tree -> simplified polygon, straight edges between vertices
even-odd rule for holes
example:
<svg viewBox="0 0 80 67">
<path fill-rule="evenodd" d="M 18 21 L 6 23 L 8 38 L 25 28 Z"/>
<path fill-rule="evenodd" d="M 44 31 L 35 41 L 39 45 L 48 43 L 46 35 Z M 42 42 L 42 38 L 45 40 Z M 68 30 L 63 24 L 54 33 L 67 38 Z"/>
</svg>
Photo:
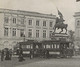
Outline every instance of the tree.
<svg viewBox="0 0 80 67">
<path fill-rule="evenodd" d="M 72 41 L 74 41 L 74 31 L 70 30 L 69 31 L 69 37 L 70 41 L 74 42 Z"/>
</svg>

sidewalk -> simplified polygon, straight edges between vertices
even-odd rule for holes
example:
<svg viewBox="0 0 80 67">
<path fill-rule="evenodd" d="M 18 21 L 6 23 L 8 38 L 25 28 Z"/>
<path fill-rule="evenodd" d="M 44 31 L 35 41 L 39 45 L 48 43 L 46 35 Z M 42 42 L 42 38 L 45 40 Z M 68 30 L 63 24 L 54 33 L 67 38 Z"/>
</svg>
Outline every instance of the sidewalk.
<svg viewBox="0 0 80 67">
<path fill-rule="evenodd" d="M 80 55 L 76 55 L 78 56 L 73 56 L 73 58 L 80 58 Z"/>
</svg>

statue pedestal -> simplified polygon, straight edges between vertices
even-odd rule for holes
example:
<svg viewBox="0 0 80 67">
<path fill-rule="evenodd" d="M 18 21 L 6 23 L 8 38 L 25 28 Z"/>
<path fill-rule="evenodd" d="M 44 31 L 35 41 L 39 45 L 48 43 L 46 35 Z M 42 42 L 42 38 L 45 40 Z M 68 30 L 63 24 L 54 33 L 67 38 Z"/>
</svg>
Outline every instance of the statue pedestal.
<svg viewBox="0 0 80 67">
<path fill-rule="evenodd" d="M 57 41 L 69 41 L 69 36 L 67 34 L 63 33 L 55 33 L 53 34 L 51 39 Z"/>
</svg>

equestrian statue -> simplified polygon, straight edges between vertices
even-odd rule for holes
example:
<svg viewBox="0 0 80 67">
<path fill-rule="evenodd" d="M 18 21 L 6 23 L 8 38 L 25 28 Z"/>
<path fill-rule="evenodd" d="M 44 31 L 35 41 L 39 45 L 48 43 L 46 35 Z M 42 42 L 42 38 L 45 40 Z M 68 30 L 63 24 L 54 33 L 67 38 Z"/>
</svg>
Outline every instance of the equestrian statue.
<svg viewBox="0 0 80 67">
<path fill-rule="evenodd" d="M 67 30 L 68 24 L 66 24 L 62 23 L 66 20 L 63 19 L 63 17 L 62 13 L 58 10 L 58 15 L 60 16 L 56 18 L 56 22 L 53 29 L 54 29 L 54 32 L 52 33 L 55 33 L 56 29 L 60 29 L 62 30 L 58 33 L 62 33 L 64 28 L 66 31 L 65 33 L 67 33 Z"/>
</svg>

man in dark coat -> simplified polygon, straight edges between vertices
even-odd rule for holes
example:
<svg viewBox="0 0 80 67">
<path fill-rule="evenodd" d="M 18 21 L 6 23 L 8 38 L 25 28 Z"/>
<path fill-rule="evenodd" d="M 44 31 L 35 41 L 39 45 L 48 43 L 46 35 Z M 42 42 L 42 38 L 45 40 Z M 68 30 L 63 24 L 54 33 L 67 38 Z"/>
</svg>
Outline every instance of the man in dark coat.
<svg viewBox="0 0 80 67">
<path fill-rule="evenodd" d="M 34 52 L 33 54 L 33 52 L 35 51 L 31 50 L 30 53 L 30 59 L 34 58 L 33 57 Z"/>
<path fill-rule="evenodd" d="M 4 57 L 4 50 L 2 50 L 1 53 L 1 61 L 3 61 Z"/>
<path fill-rule="evenodd" d="M 9 49 L 6 49 L 6 53 L 5 60 L 10 60 L 10 56 Z"/>
<path fill-rule="evenodd" d="M 23 51 L 21 47 L 19 49 L 19 62 L 21 62 L 26 59 L 23 58 Z"/>
<path fill-rule="evenodd" d="M 9 50 L 10 59 L 11 61 L 12 55 L 12 49 Z"/>
</svg>

